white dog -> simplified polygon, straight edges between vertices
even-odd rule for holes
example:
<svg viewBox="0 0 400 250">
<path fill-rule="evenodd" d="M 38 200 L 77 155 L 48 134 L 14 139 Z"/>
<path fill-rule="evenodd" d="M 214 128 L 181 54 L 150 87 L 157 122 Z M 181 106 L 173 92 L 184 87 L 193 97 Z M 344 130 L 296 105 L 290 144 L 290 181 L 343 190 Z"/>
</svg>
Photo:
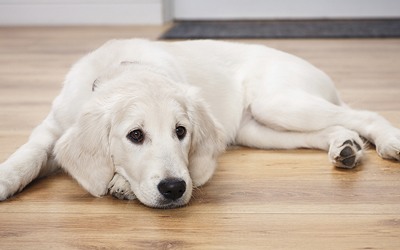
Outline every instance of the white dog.
<svg viewBox="0 0 400 250">
<path fill-rule="evenodd" d="M 71 175 L 93 196 L 101 196 L 110 193 L 121 199 L 138 199 L 147 206 L 167 208 L 185 205 L 189 201 L 193 188 L 204 184 L 210 179 L 215 169 L 217 157 L 229 143 L 267 149 L 314 148 L 328 150 L 331 163 L 340 168 L 354 168 L 360 161 L 363 154 L 363 141 L 360 136 L 376 145 L 377 152 L 382 158 L 400 160 L 400 130 L 393 127 L 386 120 L 375 113 L 350 109 L 340 99 L 329 77 L 305 61 L 294 56 L 263 46 L 211 41 L 165 42 L 152 42 L 144 40 L 115 40 L 107 43 L 76 63 L 67 76 L 62 92 L 55 100 L 50 114 L 33 132 L 28 142 L 19 149 L 6 161 L 0 165 L 0 199 L 4 200 L 22 189 L 36 177 L 46 175 L 60 166 Z"/>
</svg>

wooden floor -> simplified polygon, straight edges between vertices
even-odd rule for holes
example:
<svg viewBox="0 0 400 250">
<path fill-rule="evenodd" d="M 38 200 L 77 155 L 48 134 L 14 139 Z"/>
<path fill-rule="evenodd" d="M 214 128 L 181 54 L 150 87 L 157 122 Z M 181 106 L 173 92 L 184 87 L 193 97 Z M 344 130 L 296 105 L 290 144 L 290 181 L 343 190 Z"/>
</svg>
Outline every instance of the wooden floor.
<svg viewBox="0 0 400 250">
<path fill-rule="evenodd" d="M 219 158 L 219 169 L 210 183 L 195 191 L 189 206 L 171 210 L 160 210 L 147 208 L 136 201 L 120 201 L 110 197 L 93 198 L 67 175 L 60 174 L 34 182 L 21 193 L 7 201 L 0 203 L 0 249 L 400 249 L 400 163 L 379 159 L 371 146 L 363 165 L 354 170 L 344 171 L 332 168 L 325 152 L 312 150 L 270 151 L 246 149 L 232 149 Z M 166 27 L 125 27 L 67 28 L 0 28 L 0 162 L 4 161 L 14 150 L 25 142 L 30 132 L 45 116 L 49 110 L 52 99 L 58 94 L 64 76 L 71 64 L 84 54 L 112 38 L 142 37 L 156 39 Z M 355 108 L 377 111 L 400 128 L 400 39 L 365 39 L 361 40 L 247 40 L 243 42 L 264 44 L 293 53 L 307 59 L 331 75 L 345 100 Z"/>
</svg>

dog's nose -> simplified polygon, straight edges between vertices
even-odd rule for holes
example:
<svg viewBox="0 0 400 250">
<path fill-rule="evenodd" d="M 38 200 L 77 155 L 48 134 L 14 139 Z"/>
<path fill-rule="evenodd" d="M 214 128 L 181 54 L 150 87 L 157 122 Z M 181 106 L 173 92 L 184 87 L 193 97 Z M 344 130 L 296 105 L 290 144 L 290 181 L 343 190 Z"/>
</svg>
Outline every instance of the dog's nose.
<svg viewBox="0 0 400 250">
<path fill-rule="evenodd" d="M 164 198 L 172 200 L 176 200 L 183 196 L 186 190 L 186 184 L 184 180 L 173 178 L 169 178 L 161 181 L 158 185 L 158 189 L 160 193 L 164 196 Z"/>
</svg>

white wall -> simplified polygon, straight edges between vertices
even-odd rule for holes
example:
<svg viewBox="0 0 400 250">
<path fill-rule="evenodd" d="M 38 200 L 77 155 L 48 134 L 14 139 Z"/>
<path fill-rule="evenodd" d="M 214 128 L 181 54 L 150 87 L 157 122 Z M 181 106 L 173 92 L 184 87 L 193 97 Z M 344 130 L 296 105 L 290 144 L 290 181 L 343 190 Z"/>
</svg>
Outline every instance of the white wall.
<svg viewBox="0 0 400 250">
<path fill-rule="evenodd" d="M 313 18 L 367 18 L 400 17 L 400 0 L 0 0 L 0 25 L 109 25 L 150 24 L 161 24 L 169 21 L 174 18 L 179 20 L 236 19 L 271 19 L 276 18 L 280 19 Z"/>
<path fill-rule="evenodd" d="M 124 25 L 133 24 L 161 24 L 172 18 L 172 10 L 171 6 L 172 0 L 0 0 L 0 25 L 116 25 L 120 24 Z"/>
<path fill-rule="evenodd" d="M 231 19 L 290 19 L 313 18 L 365 18 L 400 17 L 400 0 L 175 0 L 174 9 L 174 15 L 177 20 L 201 20 L 212 19 L 216 20 Z"/>
</svg>

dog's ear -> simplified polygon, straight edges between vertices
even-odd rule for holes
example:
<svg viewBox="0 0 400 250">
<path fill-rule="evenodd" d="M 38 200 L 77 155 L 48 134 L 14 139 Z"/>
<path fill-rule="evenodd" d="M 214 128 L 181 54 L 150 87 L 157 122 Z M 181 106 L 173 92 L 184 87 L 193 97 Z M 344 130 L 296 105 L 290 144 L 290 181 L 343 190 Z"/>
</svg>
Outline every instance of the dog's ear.
<svg viewBox="0 0 400 250">
<path fill-rule="evenodd" d="M 226 149 L 226 142 L 225 133 L 221 124 L 214 118 L 205 102 L 199 98 L 196 92 L 189 94 L 190 97 L 188 110 L 189 118 L 193 126 L 191 149 L 189 155 L 189 170 L 194 186 L 200 186 L 206 183 L 212 176 L 215 170 L 217 162 L 217 157 Z"/>
<path fill-rule="evenodd" d="M 65 134 L 59 139 L 54 148 L 54 152 L 57 162 L 90 193 L 95 196 L 101 196 L 107 193 L 107 187 L 114 173 L 114 165 L 110 154 L 109 137 L 111 122 L 110 114 L 104 106 L 92 102 L 87 105 L 73 126 L 67 130 Z"/>
</svg>

